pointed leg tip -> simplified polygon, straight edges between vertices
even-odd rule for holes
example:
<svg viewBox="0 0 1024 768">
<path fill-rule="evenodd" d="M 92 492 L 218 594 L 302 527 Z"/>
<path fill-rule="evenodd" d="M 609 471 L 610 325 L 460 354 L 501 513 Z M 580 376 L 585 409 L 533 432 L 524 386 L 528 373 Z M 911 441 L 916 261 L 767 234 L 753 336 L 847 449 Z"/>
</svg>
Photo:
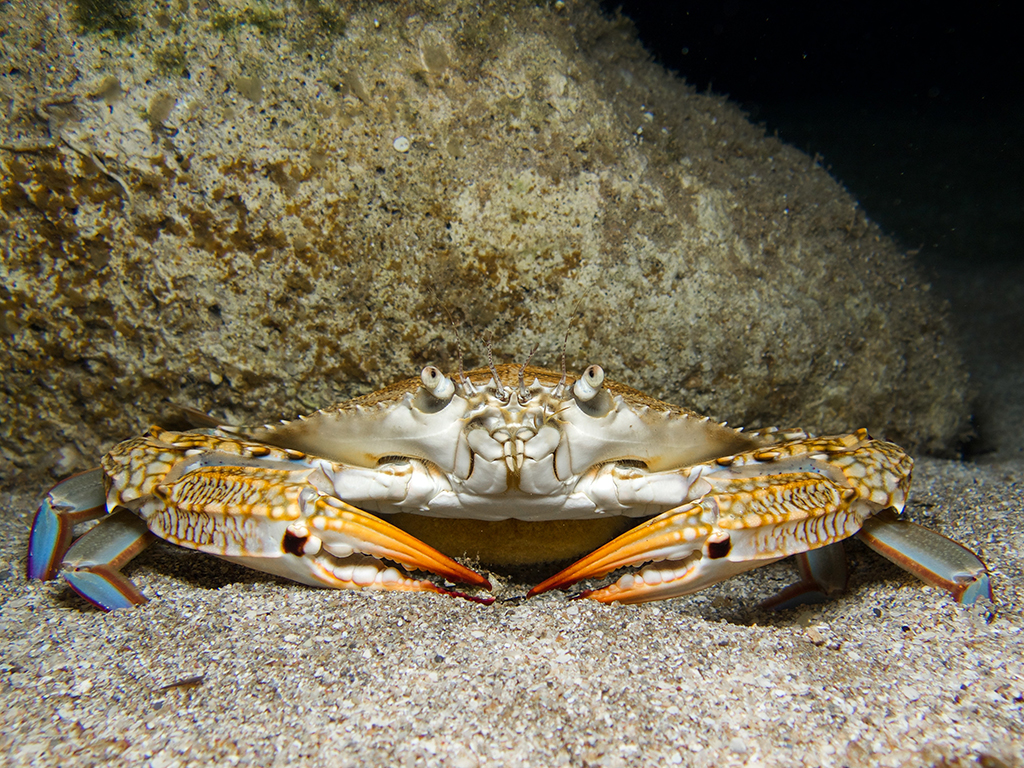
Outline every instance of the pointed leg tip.
<svg viewBox="0 0 1024 768">
<path fill-rule="evenodd" d="M 444 560 L 431 562 L 420 561 L 416 562 L 401 561 L 402 565 L 413 570 L 422 570 L 442 577 L 451 582 L 478 588 L 488 591 L 492 589 L 491 582 L 484 576 L 440 554 Z"/>
<path fill-rule="evenodd" d="M 983 572 L 970 583 L 956 599 L 962 604 L 967 605 L 971 605 L 978 601 L 994 603 L 994 597 L 990 578 L 988 572 Z"/>
<path fill-rule="evenodd" d="M 544 582 L 530 589 L 526 594 L 526 598 L 532 598 L 559 589 L 563 590 L 571 586 L 572 582 L 568 582 L 564 584 L 548 584 L 548 582 Z M 598 590 L 589 589 L 570 596 L 569 599 L 574 600 L 579 600 L 588 597 Z"/>
<path fill-rule="evenodd" d="M 655 601 L 665 599 L 650 591 L 633 589 L 628 590 L 620 589 L 613 584 L 606 587 L 583 591 L 575 598 L 591 600 L 604 604 L 619 603 L 625 605 L 629 605 Z"/>
<path fill-rule="evenodd" d="M 89 603 L 106 612 L 119 610 L 144 604 L 149 601 L 134 585 L 119 573 L 100 567 L 68 571 L 64 572 L 64 578 L 74 591 Z"/>
<path fill-rule="evenodd" d="M 541 594 L 558 589 L 564 590 L 583 578 L 569 572 L 576 567 L 576 563 L 568 568 L 561 571 L 552 576 L 531 588 L 527 593 L 527 597 L 534 597 Z"/>
<path fill-rule="evenodd" d="M 460 598 L 468 601 L 487 606 L 491 605 L 496 601 L 495 597 L 490 595 L 486 596 L 480 596 L 471 594 L 457 590 L 453 590 L 445 588 L 438 588 L 437 591 L 441 594 L 456 598 Z"/>
<path fill-rule="evenodd" d="M 824 592 L 813 587 L 802 584 L 796 584 L 757 604 L 757 608 L 768 611 L 783 611 L 806 605 L 813 605 L 827 602 L 830 598 Z"/>
<path fill-rule="evenodd" d="M 990 577 L 986 566 L 978 555 L 966 547 L 935 531 L 891 515 L 880 514 L 867 520 L 857 536 L 873 550 L 923 581 L 947 592 L 958 602 L 968 604 L 981 600 L 993 601 Z"/>
<path fill-rule="evenodd" d="M 30 538 L 30 543 L 26 563 L 26 578 L 29 580 L 39 580 L 46 581 L 51 580 L 55 577 L 56 573 L 54 558 L 45 554 L 40 554 L 37 550 L 35 543 Z"/>
<path fill-rule="evenodd" d="M 466 568 L 467 573 L 465 577 L 459 579 L 459 583 L 465 584 L 483 589 L 487 591 L 491 591 L 493 587 L 490 581 L 484 576 L 476 572 Z"/>
<path fill-rule="evenodd" d="M 26 566 L 26 575 L 29 580 L 51 580 L 56 577 L 61 559 L 70 541 L 70 527 L 55 510 L 48 496 L 41 504 L 34 518 L 30 533 Z"/>
</svg>

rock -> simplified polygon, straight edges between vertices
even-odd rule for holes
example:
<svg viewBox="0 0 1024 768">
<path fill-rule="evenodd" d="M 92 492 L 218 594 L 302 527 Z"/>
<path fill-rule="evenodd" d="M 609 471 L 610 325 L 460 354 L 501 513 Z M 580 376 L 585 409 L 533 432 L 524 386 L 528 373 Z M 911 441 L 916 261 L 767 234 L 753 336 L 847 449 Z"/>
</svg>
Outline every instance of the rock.
<svg viewBox="0 0 1024 768">
<path fill-rule="evenodd" d="M 3 60 L 12 64 L 2 78 L 0 231 L 5 247 L 0 293 L 5 397 L 0 467 L 65 466 L 76 451 L 91 465 L 103 449 L 143 428 L 173 401 L 236 423 L 291 417 L 417 374 L 423 365 L 486 365 L 488 338 L 496 361 L 558 365 L 565 346 L 571 370 L 599 362 L 613 378 L 732 423 L 798 425 L 826 433 L 863 426 L 915 449 L 949 451 L 968 427 L 964 368 L 945 340 L 946 322 L 915 267 L 814 160 L 768 136 L 724 98 L 696 93 L 645 55 L 627 21 L 602 17 L 592 4 L 363 3 L 340 10 L 316 3 L 159 4 L 119 0 L 110 19 L 80 19 L 84 6 L 58 2 L 1 7 Z"/>
</svg>

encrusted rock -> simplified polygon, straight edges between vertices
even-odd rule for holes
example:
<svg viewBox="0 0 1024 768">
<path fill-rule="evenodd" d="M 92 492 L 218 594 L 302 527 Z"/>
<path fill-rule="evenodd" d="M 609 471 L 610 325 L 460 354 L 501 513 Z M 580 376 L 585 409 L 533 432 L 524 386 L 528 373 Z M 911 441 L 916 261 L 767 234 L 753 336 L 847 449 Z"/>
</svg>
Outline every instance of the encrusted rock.
<svg viewBox="0 0 1024 768">
<path fill-rule="evenodd" d="M 946 326 L 914 267 L 814 160 L 768 136 L 722 97 L 699 94 L 649 60 L 627 22 L 603 17 L 589 4 L 439 2 L 332 5 L 313 3 L 164 3 L 118 0 L 112 19 L 82 19 L 83 7 L 57 2 L 0 6 L 3 116 L 0 121 L 2 280 L 3 457 L 17 466 L 47 465 L 62 473 L 143 427 L 171 400 L 241 423 L 288 417 L 415 375 L 426 362 L 457 366 L 455 319 L 467 368 L 486 362 L 486 338 L 498 361 L 558 365 L 567 329 L 569 367 L 600 363 L 611 377 L 733 423 L 799 425 L 825 433 L 863 426 L 913 447 L 948 450 L 966 429 L 965 371 L 944 338 Z"/>
</svg>

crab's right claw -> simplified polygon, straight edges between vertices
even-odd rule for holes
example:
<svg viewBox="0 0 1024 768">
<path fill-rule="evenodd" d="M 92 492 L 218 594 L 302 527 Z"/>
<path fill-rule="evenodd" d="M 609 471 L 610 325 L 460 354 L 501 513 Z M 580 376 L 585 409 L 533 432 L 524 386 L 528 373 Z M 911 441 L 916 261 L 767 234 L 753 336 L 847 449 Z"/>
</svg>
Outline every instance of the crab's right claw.
<svg viewBox="0 0 1024 768">
<path fill-rule="evenodd" d="M 215 465 L 195 467 L 170 483 L 157 484 L 139 511 L 154 534 L 173 544 L 213 554 L 245 566 L 313 586 L 349 589 L 435 592 L 487 603 L 494 599 L 473 597 L 404 573 L 388 563 L 396 563 L 412 571 L 425 571 L 455 582 L 490 590 L 490 581 L 399 528 L 332 495 L 320 491 L 308 480 L 317 467 L 296 459 L 290 466 L 255 466 Z"/>
<path fill-rule="evenodd" d="M 404 591 L 430 591 L 460 597 L 487 604 L 494 602 L 492 597 L 481 598 L 438 586 L 428 580 L 405 578 L 381 579 L 387 569 L 381 569 L 380 560 L 394 561 L 411 570 L 422 570 L 441 576 L 450 581 L 490 590 L 489 580 L 399 528 L 373 515 L 332 497 L 323 496 L 316 500 L 316 514 L 309 519 L 309 525 L 321 540 L 324 549 L 347 560 L 346 553 L 353 551 L 371 556 L 361 565 L 326 563 L 319 557 L 308 559 L 306 564 L 314 571 L 314 577 L 320 584 L 340 588 L 358 588 L 371 585 L 386 589 Z M 373 577 L 368 584 L 360 583 L 360 569 L 372 569 Z"/>
<path fill-rule="evenodd" d="M 985 565 L 978 556 L 962 545 L 929 529 L 898 518 L 890 509 L 867 520 L 857 535 L 868 546 L 903 569 L 931 585 L 947 591 L 959 602 L 969 605 L 979 600 L 994 601 L 989 574 Z"/>
<path fill-rule="evenodd" d="M 95 468 L 70 477 L 53 487 L 47 494 L 36 513 L 30 534 L 27 563 L 27 575 L 28 579 L 50 580 L 56 577 L 65 554 L 71 544 L 74 524 L 100 517 L 106 513 L 106 508 L 102 469 Z"/>
</svg>

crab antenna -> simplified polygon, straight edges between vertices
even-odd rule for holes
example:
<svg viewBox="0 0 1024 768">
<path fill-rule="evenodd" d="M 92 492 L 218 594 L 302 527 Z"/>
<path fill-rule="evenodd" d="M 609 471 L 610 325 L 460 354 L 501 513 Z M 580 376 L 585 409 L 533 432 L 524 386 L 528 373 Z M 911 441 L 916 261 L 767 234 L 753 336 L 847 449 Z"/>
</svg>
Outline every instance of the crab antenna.
<svg viewBox="0 0 1024 768">
<path fill-rule="evenodd" d="M 534 347 L 529 354 L 526 361 L 519 370 L 518 378 L 519 384 L 519 390 L 521 399 L 525 401 L 528 395 L 525 385 L 525 371 L 539 347 L 539 343 L 534 346 Z"/>
<path fill-rule="evenodd" d="M 441 304 L 441 307 L 447 316 L 456 338 L 456 344 L 458 359 L 458 371 L 459 381 L 469 394 L 474 391 L 471 383 L 464 371 L 463 360 L 463 352 L 459 328 L 452 313 L 446 305 Z"/>
<path fill-rule="evenodd" d="M 564 389 L 567 377 L 566 360 L 566 353 L 568 337 L 583 297 L 579 297 L 575 303 L 568 323 L 563 341 L 563 345 L 561 357 L 561 377 L 554 391 L 560 396 L 564 393 Z"/>
<path fill-rule="evenodd" d="M 458 373 L 460 382 L 468 394 L 474 391 L 471 383 L 464 371 L 463 360 L 463 353 L 460 341 L 457 330 L 456 329 L 458 362 Z"/>
<path fill-rule="evenodd" d="M 493 361 L 492 346 L 492 340 L 489 333 L 485 341 L 486 345 L 488 360 L 488 364 L 496 385 L 496 396 L 503 401 L 506 397 L 505 391 L 500 380 L 496 367 Z"/>
</svg>

